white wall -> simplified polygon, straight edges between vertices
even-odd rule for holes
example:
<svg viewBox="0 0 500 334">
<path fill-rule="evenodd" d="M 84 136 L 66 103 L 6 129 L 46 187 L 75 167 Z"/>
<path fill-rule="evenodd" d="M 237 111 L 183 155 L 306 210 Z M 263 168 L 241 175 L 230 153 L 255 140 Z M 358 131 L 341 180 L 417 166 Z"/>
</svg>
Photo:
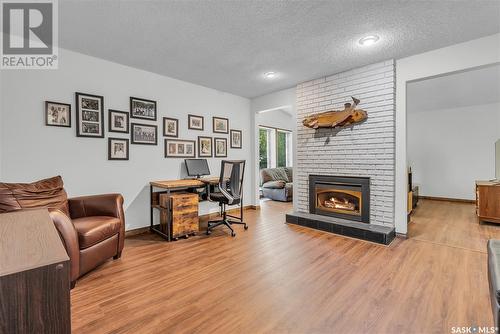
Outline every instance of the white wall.
<svg viewBox="0 0 500 334">
<path fill-rule="evenodd" d="M 395 219 L 396 233 L 407 234 L 407 219 L 406 215 L 407 197 L 407 124 L 406 110 L 407 106 L 406 87 L 408 82 L 477 67 L 493 64 L 500 62 L 500 33 L 490 36 L 412 56 L 397 60 L 396 65 L 396 185 L 395 208 Z"/>
<path fill-rule="evenodd" d="M 195 139 L 200 135 L 229 138 L 229 135 L 212 134 L 212 116 L 229 117 L 230 128 L 243 130 L 243 149 L 230 149 L 228 144 L 228 159 L 247 159 L 248 172 L 244 187 L 245 205 L 254 204 L 252 170 L 254 166 L 252 151 L 253 116 L 250 111 L 250 100 L 237 96 L 84 55 L 66 50 L 60 50 L 59 70 L 37 70 L 1 71 L 1 97 L 3 108 L 2 166 L 2 181 L 27 182 L 59 174 L 63 177 L 69 196 L 115 192 L 122 193 L 125 199 L 126 229 L 132 229 L 149 225 L 149 180 L 175 179 L 186 176 L 183 170 L 183 159 L 165 159 L 161 120 L 164 116 L 179 118 L 179 139 Z M 107 139 L 83 138 L 76 137 L 76 123 L 74 97 L 76 91 L 104 96 L 106 136 L 128 138 L 128 135 L 107 132 L 107 108 L 129 111 L 129 97 L 133 96 L 156 100 L 158 109 L 158 122 L 145 122 L 158 125 L 159 141 L 158 146 L 140 145 L 130 145 L 130 161 L 107 161 Z M 44 125 L 44 100 L 58 101 L 72 104 L 72 128 L 48 127 Z M 187 113 L 205 116 L 205 131 L 187 130 Z M 218 210 L 216 203 L 200 203 L 200 214 Z M 209 163 L 213 174 L 219 174 L 221 159 L 212 158 Z"/>
<path fill-rule="evenodd" d="M 262 113 L 256 114 L 256 122 L 258 126 L 265 126 L 283 129 L 293 131 L 294 129 L 294 125 L 293 116 L 288 112 L 278 109 Z"/>
<path fill-rule="evenodd" d="M 408 164 L 412 167 L 413 177 L 413 183 L 419 185 L 419 195 L 426 196 L 473 200 L 475 197 L 474 180 L 487 180 L 495 177 L 495 142 L 500 136 L 500 103 L 436 110 L 413 110 L 407 114 L 407 140 Z M 408 100 L 413 99 L 410 94 Z"/>
</svg>

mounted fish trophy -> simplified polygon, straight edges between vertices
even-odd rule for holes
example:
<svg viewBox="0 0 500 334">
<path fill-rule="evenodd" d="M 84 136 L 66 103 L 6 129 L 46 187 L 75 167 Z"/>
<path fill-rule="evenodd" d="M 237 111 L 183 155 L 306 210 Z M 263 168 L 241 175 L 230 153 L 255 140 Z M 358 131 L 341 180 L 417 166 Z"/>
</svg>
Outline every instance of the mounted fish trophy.
<svg viewBox="0 0 500 334">
<path fill-rule="evenodd" d="M 332 110 L 325 112 L 314 114 L 305 118 L 303 121 L 303 125 L 307 127 L 315 129 L 322 128 L 331 128 L 347 126 L 352 124 L 361 122 L 367 119 L 367 112 L 361 109 L 355 109 L 358 104 L 361 101 L 353 97 L 351 97 L 354 103 L 351 106 L 351 103 L 345 103 L 343 110 Z"/>
</svg>

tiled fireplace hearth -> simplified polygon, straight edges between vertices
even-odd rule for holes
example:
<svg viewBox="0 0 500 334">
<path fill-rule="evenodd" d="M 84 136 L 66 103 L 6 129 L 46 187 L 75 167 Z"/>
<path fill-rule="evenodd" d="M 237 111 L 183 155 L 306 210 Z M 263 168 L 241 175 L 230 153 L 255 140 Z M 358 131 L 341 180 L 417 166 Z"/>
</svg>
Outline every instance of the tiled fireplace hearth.
<svg viewBox="0 0 500 334">
<path fill-rule="evenodd" d="M 296 164 L 294 168 L 294 205 L 295 211 L 287 216 L 287 222 L 357 238 L 388 244 L 395 236 L 394 221 L 395 175 L 395 63 L 392 59 L 355 69 L 305 82 L 297 86 L 296 93 L 297 126 L 296 131 Z M 366 111 L 368 116 L 366 121 L 341 128 L 325 128 L 315 129 L 303 126 L 302 121 L 313 114 L 326 111 L 343 109 L 344 103 L 352 101 L 351 95 L 361 100 L 358 107 Z M 341 181 L 360 181 L 356 184 L 347 184 Z M 338 178 L 330 183 L 332 177 Z"/>
</svg>

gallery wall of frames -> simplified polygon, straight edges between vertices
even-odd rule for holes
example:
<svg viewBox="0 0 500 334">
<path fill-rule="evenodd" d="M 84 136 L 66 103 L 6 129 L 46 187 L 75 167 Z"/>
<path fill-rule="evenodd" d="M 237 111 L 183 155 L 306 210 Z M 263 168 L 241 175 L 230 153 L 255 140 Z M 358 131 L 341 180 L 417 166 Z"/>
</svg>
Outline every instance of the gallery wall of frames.
<svg viewBox="0 0 500 334">
<path fill-rule="evenodd" d="M 158 106 L 155 100 L 137 97 L 129 97 L 129 110 L 127 111 L 105 108 L 105 100 L 103 96 L 80 92 L 75 92 L 76 121 L 75 121 L 76 137 L 83 137 L 103 139 L 107 130 L 108 160 L 130 160 L 130 145 L 158 145 L 159 141 L 158 120 Z M 205 116 L 187 114 L 185 119 L 163 117 L 160 124 L 165 158 L 224 158 L 228 156 L 228 140 L 230 149 L 242 149 L 242 129 L 230 129 L 230 119 L 213 115 L 210 124 L 214 136 L 198 136 L 196 140 L 180 139 L 189 132 L 205 131 Z M 72 111 L 71 104 L 66 102 L 45 101 L 45 126 L 52 126 L 72 128 Z"/>
</svg>

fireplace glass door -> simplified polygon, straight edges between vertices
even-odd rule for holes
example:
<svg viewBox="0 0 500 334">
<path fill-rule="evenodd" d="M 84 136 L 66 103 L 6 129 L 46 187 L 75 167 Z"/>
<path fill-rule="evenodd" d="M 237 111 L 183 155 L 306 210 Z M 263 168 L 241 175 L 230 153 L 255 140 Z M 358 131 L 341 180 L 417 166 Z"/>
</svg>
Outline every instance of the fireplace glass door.
<svg viewBox="0 0 500 334">
<path fill-rule="evenodd" d="M 370 179 L 366 177 L 338 176 L 324 175 L 309 175 L 309 207 L 310 213 L 335 217 L 360 222 L 369 223 L 370 215 L 370 193 L 369 189 L 370 183 Z"/>
<path fill-rule="evenodd" d="M 320 210 L 330 211 L 343 214 L 361 216 L 362 200 L 361 191 L 354 190 L 340 189 L 332 187 L 333 188 L 317 189 L 316 196 L 316 208 Z"/>
</svg>

